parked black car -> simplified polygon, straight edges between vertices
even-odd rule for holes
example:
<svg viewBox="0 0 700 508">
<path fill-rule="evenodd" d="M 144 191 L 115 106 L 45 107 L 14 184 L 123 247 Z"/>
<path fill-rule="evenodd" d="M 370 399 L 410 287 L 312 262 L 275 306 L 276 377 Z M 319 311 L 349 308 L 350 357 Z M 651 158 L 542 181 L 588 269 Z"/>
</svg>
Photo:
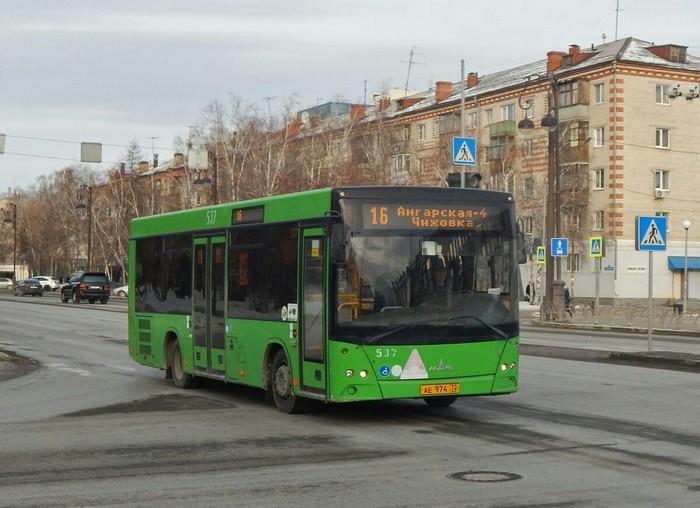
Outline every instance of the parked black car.
<svg viewBox="0 0 700 508">
<path fill-rule="evenodd" d="M 15 296 L 19 295 L 24 296 L 29 294 L 33 296 L 43 296 L 43 283 L 35 279 L 27 279 L 18 281 L 14 288 L 14 294 Z"/>
<path fill-rule="evenodd" d="M 87 299 L 89 303 L 93 303 L 98 300 L 105 305 L 108 302 L 110 293 L 110 282 L 106 273 L 102 272 L 83 272 L 71 276 L 67 284 L 61 288 L 61 298 L 62 302 L 67 303 L 71 298 L 74 303 L 79 303 L 83 299 Z"/>
</svg>

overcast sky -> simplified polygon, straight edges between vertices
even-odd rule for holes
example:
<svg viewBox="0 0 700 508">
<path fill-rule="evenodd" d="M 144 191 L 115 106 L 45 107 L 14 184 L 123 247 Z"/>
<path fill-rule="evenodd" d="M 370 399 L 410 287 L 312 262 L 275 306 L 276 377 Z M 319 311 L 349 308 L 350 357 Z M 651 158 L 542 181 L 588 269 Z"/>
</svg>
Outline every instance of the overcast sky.
<svg viewBox="0 0 700 508">
<path fill-rule="evenodd" d="M 659 44 L 672 43 L 688 46 L 691 54 L 700 55 L 700 11 L 696 0 L 618 0 L 595 0 L 575 2 L 556 0 L 178 0 L 2 0 L 0 11 L 0 132 L 6 135 L 5 154 L 0 156 L 0 194 L 12 187 L 27 188 L 39 178 L 76 162 L 80 157 L 80 142 L 103 143 L 103 169 L 120 159 L 133 139 L 150 159 L 153 147 L 162 162 L 172 157 L 175 136 L 188 137 L 189 127 L 201 121 L 203 108 L 214 101 L 226 103 L 235 95 L 265 111 L 280 112 L 285 100 L 296 97 L 299 110 L 332 100 L 363 102 L 366 86 L 368 98 L 388 87 L 405 88 L 413 48 L 409 89 L 426 90 L 439 80 L 459 81 L 462 58 L 467 72 L 486 74 L 545 58 L 549 50 L 566 50 L 571 43 L 584 47 L 603 42 L 630 36 Z"/>
</svg>

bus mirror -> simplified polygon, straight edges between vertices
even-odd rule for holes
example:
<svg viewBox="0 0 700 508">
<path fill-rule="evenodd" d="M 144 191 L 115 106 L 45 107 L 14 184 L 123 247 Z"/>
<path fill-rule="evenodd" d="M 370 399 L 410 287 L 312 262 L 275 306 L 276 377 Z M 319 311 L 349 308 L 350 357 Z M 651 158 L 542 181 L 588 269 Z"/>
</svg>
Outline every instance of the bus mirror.
<svg viewBox="0 0 700 508">
<path fill-rule="evenodd" d="M 525 236 L 521 229 L 518 223 L 516 234 L 516 238 L 517 260 L 518 264 L 525 264 L 527 261 L 528 252 L 527 245 L 525 240 Z"/>
<path fill-rule="evenodd" d="M 337 223 L 332 226 L 331 232 L 332 260 L 335 264 L 344 264 L 348 262 L 347 243 L 347 231 L 348 229 L 346 225 L 342 223 Z"/>
</svg>

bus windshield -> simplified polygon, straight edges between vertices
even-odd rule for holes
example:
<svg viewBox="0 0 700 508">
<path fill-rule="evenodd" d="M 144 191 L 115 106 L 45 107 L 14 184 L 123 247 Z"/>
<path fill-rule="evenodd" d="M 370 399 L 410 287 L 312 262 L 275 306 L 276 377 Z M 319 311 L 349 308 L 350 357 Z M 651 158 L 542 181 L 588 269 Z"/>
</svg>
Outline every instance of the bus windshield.
<svg viewBox="0 0 700 508">
<path fill-rule="evenodd" d="M 352 223 L 352 214 L 344 241 L 345 262 L 335 264 L 335 317 L 332 338 L 356 343 L 403 344 L 470 342 L 480 340 L 500 340 L 517 335 L 517 268 L 515 262 L 515 241 L 509 227 L 508 210 L 502 210 L 489 222 L 484 221 L 475 229 L 425 228 L 396 229 L 364 228 Z"/>
</svg>

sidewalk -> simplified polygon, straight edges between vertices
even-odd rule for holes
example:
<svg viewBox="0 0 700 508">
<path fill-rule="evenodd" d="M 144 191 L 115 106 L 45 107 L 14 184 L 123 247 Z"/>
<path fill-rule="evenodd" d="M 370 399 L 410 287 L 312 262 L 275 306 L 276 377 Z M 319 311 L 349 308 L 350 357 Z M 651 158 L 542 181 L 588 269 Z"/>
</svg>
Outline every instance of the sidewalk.
<svg viewBox="0 0 700 508">
<path fill-rule="evenodd" d="M 649 317 L 648 307 L 638 306 L 599 306 L 597 314 L 591 307 L 576 306 L 563 322 L 545 321 L 541 319 L 540 308 L 521 301 L 520 309 L 522 354 L 543 356 L 628 362 L 639 364 L 651 363 L 654 367 L 683 369 L 700 372 L 700 311 L 693 309 L 684 314 L 676 314 L 671 307 L 652 307 L 651 343 L 649 339 Z M 539 328 L 550 330 L 568 330 L 575 333 L 554 334 L 550 337 L 533 339 L 522 332 L 522 328 Z M 585 335 L 585 331 L 610 332 L 609 335 Z"/>
</svg>

